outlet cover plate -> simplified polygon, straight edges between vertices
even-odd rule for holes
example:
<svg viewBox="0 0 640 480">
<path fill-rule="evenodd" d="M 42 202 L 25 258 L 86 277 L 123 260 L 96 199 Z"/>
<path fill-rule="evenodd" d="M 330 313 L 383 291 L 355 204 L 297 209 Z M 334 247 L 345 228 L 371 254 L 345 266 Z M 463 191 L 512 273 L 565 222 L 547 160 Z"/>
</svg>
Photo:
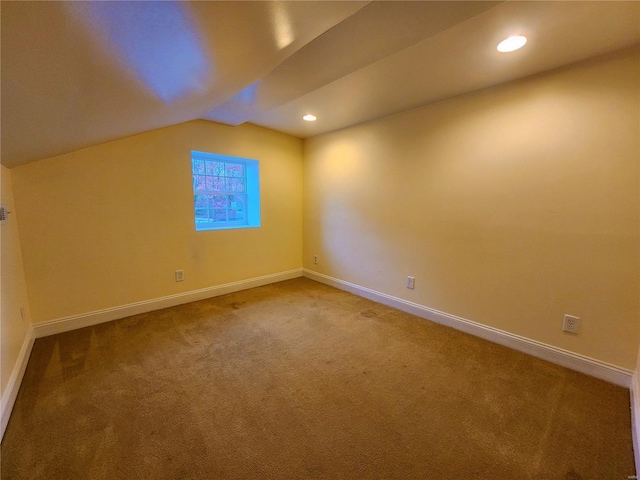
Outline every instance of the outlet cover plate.
<svg viewBox="0 0 640 480">
<path fill-rule="evenodd" d="M 407 276 L 406 287 L 409 289 L 414 289 L 415 287 L 415 277 L 409 276 Z"/>
<path fill-rule="evenodd" d="M 581 318 L 565 314 L 563 322 L 563 331 L 575 334 L 577 335 L 580 323 L 580 319 Z"/>
</svg>

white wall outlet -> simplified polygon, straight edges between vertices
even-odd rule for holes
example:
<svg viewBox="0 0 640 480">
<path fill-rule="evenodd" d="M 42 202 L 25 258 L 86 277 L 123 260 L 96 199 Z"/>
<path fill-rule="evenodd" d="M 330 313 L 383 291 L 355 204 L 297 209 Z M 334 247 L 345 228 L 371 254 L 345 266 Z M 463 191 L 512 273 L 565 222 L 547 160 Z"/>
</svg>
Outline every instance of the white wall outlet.
<svg viewBox="0 0 640 480">
<path fill-rule="evenodd" d="M 176 270 L 175 273 L 175 280 L 176 282 L 180 282 L 184 280 L 184 271 L 182 270 Z"/>
<path fill-rule="evenodd" d="M 415 277 L 409 276 L 407 276 L 406 285 L 407 288 L 410 289 L 414 289 L 415 287 Z"/>
<path fill-rule="evenodd" d="M 314 255 L 314 264 L 316 264 L 317 266 L 318 262 L 318 256 L 316 255 Z"/>
<path fill-rule="evenodd" d="M 565 314 L 563 322 L 563 330 L 570 333 L 577 334 L 578 332 L 580 321 L 581 318 Z"/>
</svg>

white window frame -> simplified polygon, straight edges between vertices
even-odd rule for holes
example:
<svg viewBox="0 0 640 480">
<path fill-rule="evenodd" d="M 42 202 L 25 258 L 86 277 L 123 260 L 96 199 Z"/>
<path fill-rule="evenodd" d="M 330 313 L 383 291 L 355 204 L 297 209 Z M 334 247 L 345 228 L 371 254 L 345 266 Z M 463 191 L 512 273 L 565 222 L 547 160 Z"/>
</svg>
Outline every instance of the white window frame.
<svg viewBox="0 0 640 480">
<path fill-rule="evenodd" d="M 229 156 L 196 151 L 191 151 L 191 173 L 194 204 L 194 221 L 196 231 L 219 230 L 260 227 L 260 200 L 259 177 L 259 164 L 257 160 Z M 244 192 L 230 191 L 220 189 L 206 190 L 196 190 L 196 173 L 193 166 L 195 161 L 216 162 L 225 164 L 238 164 L 243 165 L 243 178 Z M 197 212 L 204 208 L 197 206 L 197 195 L 216 196 L 226 196 L 230 195 L 244 197 L 244 218 L 238 221 L 234 220 L 216 221 L 202 221 Z M 207 212 L 207 218 L 211 219 L 213 207 L 208 204 L 206 208 Z M 230 210 L 228 205 L 225 209 L 227 216 Z M 226 177 L 222 178 L 241 178 L 239 177 Z"/>
</svg>

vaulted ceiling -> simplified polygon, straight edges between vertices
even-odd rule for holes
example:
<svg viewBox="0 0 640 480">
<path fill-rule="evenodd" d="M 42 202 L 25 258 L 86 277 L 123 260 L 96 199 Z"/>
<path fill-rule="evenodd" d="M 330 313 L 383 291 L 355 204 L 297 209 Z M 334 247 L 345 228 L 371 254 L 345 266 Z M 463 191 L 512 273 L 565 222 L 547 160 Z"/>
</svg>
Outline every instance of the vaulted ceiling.
<svg viewBox="0 0 640 480">
<path fill-rule="evenodd" d="M 1 163 L 10 167 L 141 132 L 200 118 L 233 125 L 249 122 L 301 137 L 320 134 L 461 94 L 556 68 L 573 62 L 640 44 L 640 2 L 544 2 L 412 1 L 356 2 L 352 1 L 266 2 L 1 2 Z M 507 54 L 497 52 L 496 43 L 514 33 L 528 36 L 526 48 Z M 313 112 L 319 119 L 312 123 L 301 120 L 304 114 Z"/>
</svg>

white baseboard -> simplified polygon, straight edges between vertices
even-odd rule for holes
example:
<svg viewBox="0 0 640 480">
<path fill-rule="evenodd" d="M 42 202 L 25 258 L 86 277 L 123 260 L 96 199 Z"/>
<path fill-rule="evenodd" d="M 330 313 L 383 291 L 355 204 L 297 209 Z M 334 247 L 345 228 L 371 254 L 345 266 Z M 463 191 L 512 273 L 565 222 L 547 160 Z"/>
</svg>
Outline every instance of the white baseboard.
<svg viewBox="0 0 640 480">
<path fill-rule="evenodd" d="M 134 303 L 87 313 L 34 324 L 35 339 L 123 318 L 130 316 L 222 295 L 286 280 L 302 276 L 302 269 L 296 269 L 225 284 Z"/>
<path fill-rule="evenodd" d="M 493 342 L 531 355 L 568 368 L 627 388 L 631 388 L 632 371 L 539 342 L 495 328 L 411 302 L 348 282 L 307 269 L 303 269 L 303 275 L 308 278 L 412 314 L 422 318 L 436 322 Z"/>
<path fill-rule="evenodd" d="M 631 418 L 632 435 L 633 441 L 634 456 L 636 471 L 636 475 L 640 474 L 640 385 L 638 375 L 638 370 L 636 370 L 632 377 L 630 392 Z"/>
<path fill-rule="evenodd" d="M 33 328 L 30 326 L 13 368 L 12 372 L 5 390 L 2 396 L 0 404 L 0 440 L 3 438 L 13 407 L 17 397 L 33 346 L 35 338 Z"/>
</svg>

